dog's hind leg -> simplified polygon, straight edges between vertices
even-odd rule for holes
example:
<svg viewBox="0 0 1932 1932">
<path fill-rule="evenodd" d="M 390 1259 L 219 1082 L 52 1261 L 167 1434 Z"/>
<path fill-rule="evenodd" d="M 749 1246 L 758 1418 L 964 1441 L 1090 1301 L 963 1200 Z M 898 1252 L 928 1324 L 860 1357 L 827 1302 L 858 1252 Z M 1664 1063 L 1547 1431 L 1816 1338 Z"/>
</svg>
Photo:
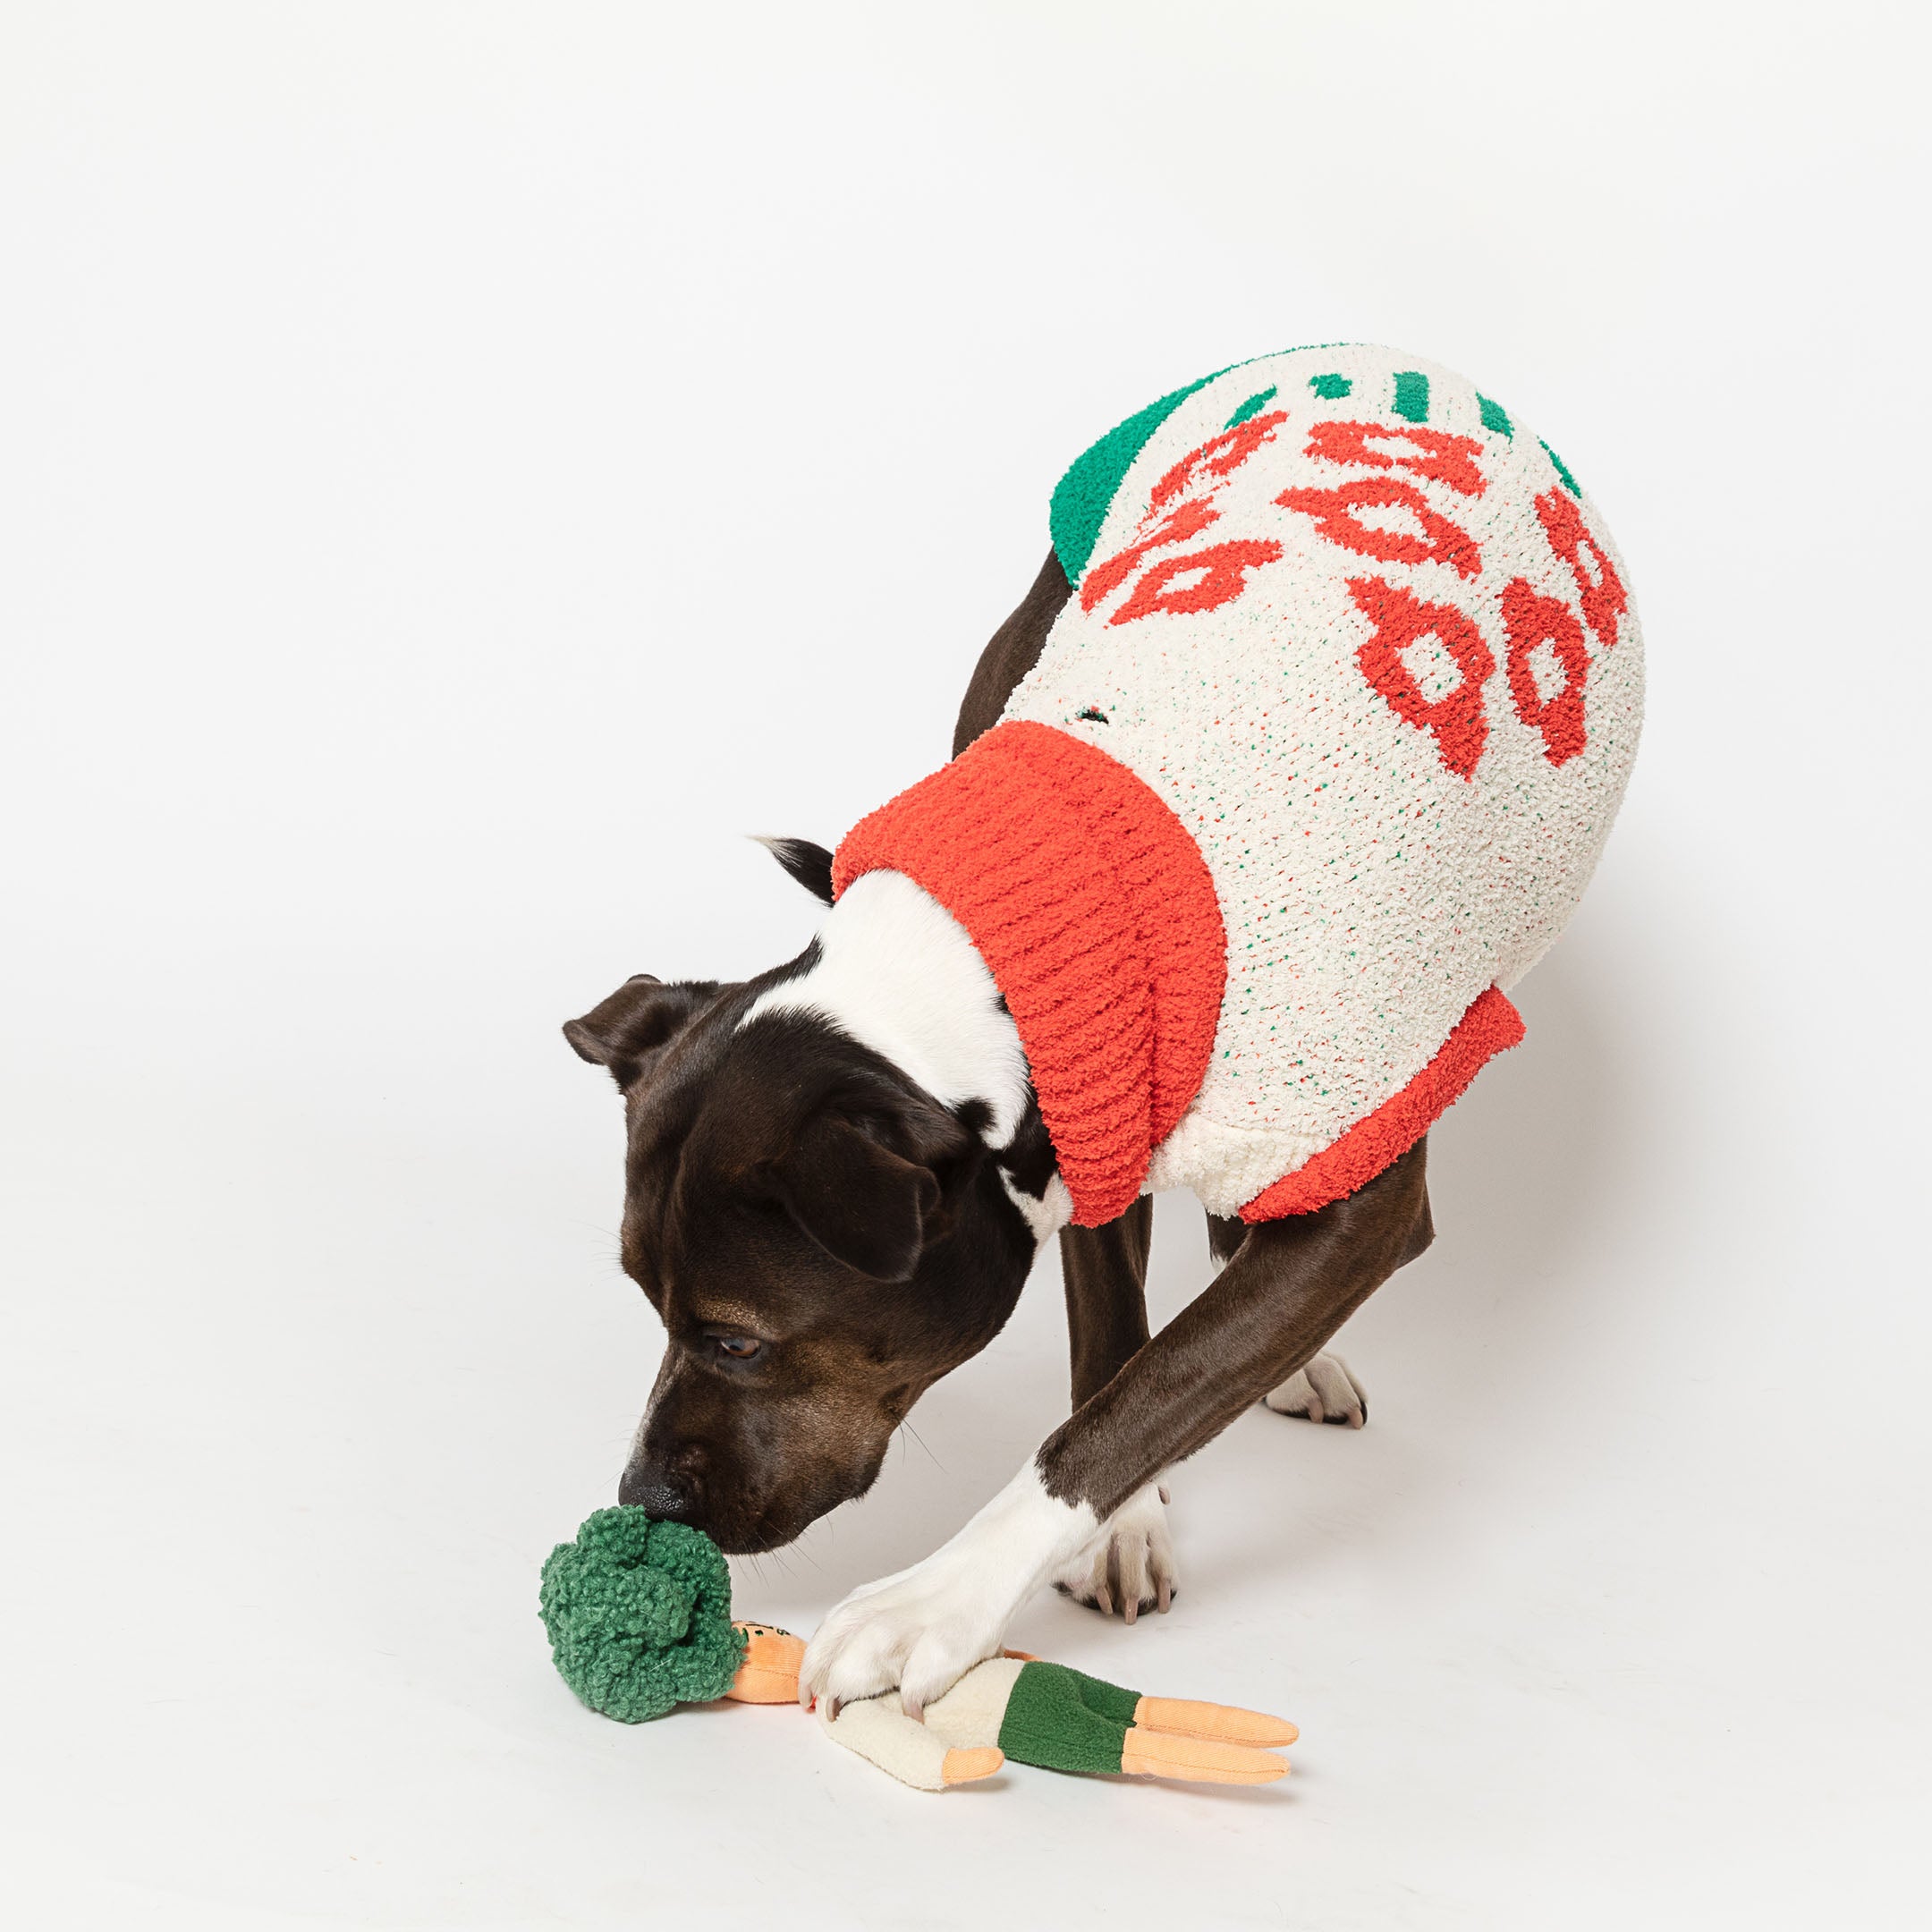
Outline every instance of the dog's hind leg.
<svg viewBox="0 0 1932 1932">
<path fill-rule="evenodd" d="M 1360 1428 L 1366 1424 L 1368 1411 L 1366 1394 L 1339 1355 L 1324 1351 L 1265 1396 L 1264 1405 L 1277 1414 Z M 1248 1233 L 1248 1226 L 1236 1217 L 1208 1215 L 1209 1248 L 1216 1261 L 1224 1266 L 1236 1255 Z"/>
<path fill-rule="evenodd" d="M 1264 1405 L 1273 1412 L 1288 1417 L 1359 1428 L 1364 1426 L 1368 1416 L 1366 1394 L 1341 1356 L 1331 1352 L 1319 1352 L 1304 1367 L 1264 1396 Z"/>
<path fill-rule="evenodd" d="M 1262 1398 L 1267 1408 L 1279 1415 L 1360 1428 L 1368 1419 L 1368 1402 L 1365 1392 L 1339 1354 L 1323 1351 Z M 1247 1226 L 1236 1218 L 1208 1216 L 1210 1250 L 1224 1265 L 1232 1259 L 1248 1233 Z"/>
<path fill-rule="evenodd" d="M 1263 1397 L 1264 1405 L 1275 1414 L 1359 1429 L 1367 1423 L 1368 1409 L 1365 1390 L 1341 1357 L 1331 1352 L 1321 1352 Z M 1238 1253 L 1250 1231 L 1237 1217 L 1208 1215 L 1209 1248 L 1216 1261 L 1224 1266 Z M 1401 1259 L 1405 1263 L 1426 1250 L 1435 1233 L 1425 1184 L 1417 1223 Z"/>
<path fill-rule="evenodd" d="M 1152 1198 L 1143 1196 L 1114 1221 L 1096 1228 L 1065 1227 L 1059 1238 L 1069 1325 L 1072 1407 L 1076 1410 L 1110 1381 L 1148 1341 L 1145 1283 L 1151 1234 Z M 1165 1611 L 1175 1590 L 1177 1572 L 1166 1521 L 1167 1490 L 1150 1480 L 1117 1509 L 1090 1546 L 1079 1554 L 1053 1580 L 1063 1592 L 1107 1614 L 1118 1614 L 1131 1623 L 1145 1607 Z"/>
</svg>

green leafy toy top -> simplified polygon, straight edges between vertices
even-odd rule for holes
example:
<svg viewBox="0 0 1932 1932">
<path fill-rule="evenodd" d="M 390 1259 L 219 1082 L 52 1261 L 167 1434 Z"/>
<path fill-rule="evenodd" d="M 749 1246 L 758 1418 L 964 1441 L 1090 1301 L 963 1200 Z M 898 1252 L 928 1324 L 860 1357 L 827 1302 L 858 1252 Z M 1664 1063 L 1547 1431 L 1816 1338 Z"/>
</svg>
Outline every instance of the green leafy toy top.
<svg viewBox="0 0 1932 1932">
<path fill-rule="evenodd" d="M 542 1568 L 540 1609 L 558 1672 L 586 1706 L 623 1722 L 638 1723 L 658 1717 L 682 1703 L 712 1700 L 725 1694 L 746 1654 L 747 1636 L 731 1623 L 730 1579 L 724 1558 L 708 1537 L 683 1524 L 652 1521 L 640 1509 L 615 1505 L 587 1518 L 572 1542 L 557 1545 Z"/>
</svg>

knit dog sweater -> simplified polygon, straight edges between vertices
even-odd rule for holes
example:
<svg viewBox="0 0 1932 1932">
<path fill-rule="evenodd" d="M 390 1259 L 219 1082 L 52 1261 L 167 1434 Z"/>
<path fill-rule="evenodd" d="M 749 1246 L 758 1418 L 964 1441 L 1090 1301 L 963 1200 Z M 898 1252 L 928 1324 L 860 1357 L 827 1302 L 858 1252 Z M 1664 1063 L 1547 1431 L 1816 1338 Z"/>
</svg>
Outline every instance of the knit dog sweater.
<svg viewBox="0 0 1932 1932">
<path fill-rule="evenodd" d="M 1599 516 L 1559 458 L 1507 411 L 1453 372 L 1379 347 L 1303 347 L 1224 370 L 1153 402 L 1086 451 L 1053 494 L 1052 543 L 1074 591 L 997 725 L 951 763 L 860 822 L 836 854 L 835 888 L 872 869 L 901 870 L 947 908 L 979 948 L 1013 1016 L 1078 1224 L 1106 1222 L 1144 1191 L 1190 1186 L 1210 1211 L 1259 1221 L 1316 1209 L 1358 1189 L 1406 1151 L 1522 1024 L 1504 994 L 1557 936 L 1595 867 L 1635 754 L 1642 705 L 1641 640 L 1623 566 Z"/>
</svg>

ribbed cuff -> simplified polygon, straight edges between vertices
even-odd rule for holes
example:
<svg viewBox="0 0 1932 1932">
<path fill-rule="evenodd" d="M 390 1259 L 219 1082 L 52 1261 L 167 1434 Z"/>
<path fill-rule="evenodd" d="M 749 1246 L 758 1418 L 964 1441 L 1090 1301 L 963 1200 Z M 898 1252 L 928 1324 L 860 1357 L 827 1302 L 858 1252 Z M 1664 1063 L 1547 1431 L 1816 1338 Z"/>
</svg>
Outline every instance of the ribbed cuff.
<svg viewBox="0 0 1932 1932">
<path fill-rule="evenodd" d="M 957 918 L 979 948 L 1013 1017 L 1078 1225 L 1095 1226 L 1117 1216 L 1140 1192 L 1153 1149 L 1175 1127 L 1199 1087 L 1209 1061 L 1225 980 L 1225 936 L 1211 878 L 1195 840 L 1167 805 L 1133 772 L 1082 740 L 1046 725 L 1015 720 L 989 731 L 960 757 L 859 823 L 835 857 L 835 893 L 869 870 L 902 871 Z"/>
</svg>

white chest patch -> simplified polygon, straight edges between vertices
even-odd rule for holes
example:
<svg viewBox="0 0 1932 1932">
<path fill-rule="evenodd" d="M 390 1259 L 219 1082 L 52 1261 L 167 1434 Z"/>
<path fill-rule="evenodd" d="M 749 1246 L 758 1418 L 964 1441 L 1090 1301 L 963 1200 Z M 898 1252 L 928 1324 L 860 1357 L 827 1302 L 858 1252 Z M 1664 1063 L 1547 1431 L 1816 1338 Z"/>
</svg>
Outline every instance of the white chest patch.
<svg viewBox="0 0 1932 1932">
<path fill-rule="evenodd" d="M 818 936 L 820 959 L 808 973 L 766 991 L 750 1008 L 741 1025 L 767 1013 L 790 1010 L 814 1013 L 890 1061 L 947 1107 L 979 1098 L 993 1110 L 984 1139 L 994 1147 L 1010 1142 L 1031 1097 L 1027 1065 L 1015 1025 L 1004 1007 L 993 977 L 962 927 L 930 896 L 900 872 L 877 871 L 857 879 L 841 896 Z M 1016 1194 L 1030 1221 L 1041 1206 Z"/>
</svg>

